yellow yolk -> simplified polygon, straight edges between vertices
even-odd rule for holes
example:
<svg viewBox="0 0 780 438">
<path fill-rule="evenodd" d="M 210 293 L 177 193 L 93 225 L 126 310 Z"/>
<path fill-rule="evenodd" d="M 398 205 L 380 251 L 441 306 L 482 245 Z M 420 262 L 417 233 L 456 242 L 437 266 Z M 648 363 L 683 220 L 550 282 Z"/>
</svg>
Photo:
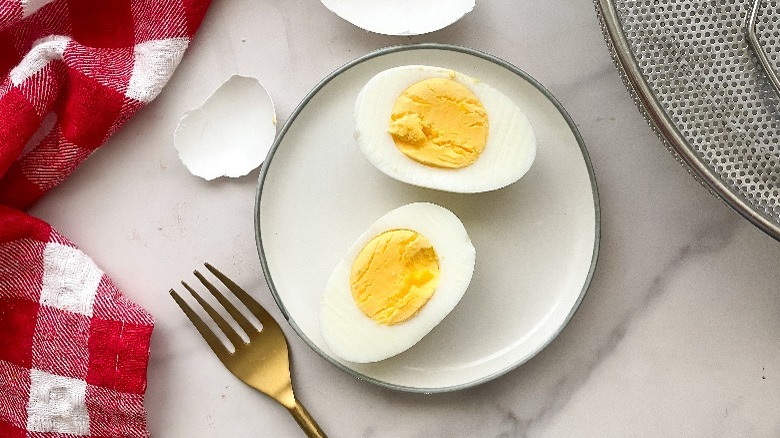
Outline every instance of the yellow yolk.
<svg viewBox="0 0 780 438">
<path fill-rule="evenodd" d="M 435 167 L 448 168 L 460 168 L 468 166 L 476 161 L 484 149 L 487 141 L 489 127 L 487 113 L 480 100 L 465 86 L 449 78 L 431 78 L 416 83 L 407 88 L 397 99 L 394 105 L 388 130 L 399 150 L 410 158 L 423 164 Z"/>
<path fill-rule="evenodd" d="M 430 242 L 423 235 L 411 230 L 399 229 L 385 232 L 375 237 L 361 250 L 352 267 L 350 279 L 352 296 L 361 311 L 378 323 L 388 325 L 398 324 L 414 316 L 428 301 L 435 291 L 440 278 L 438 257 Z"/>
</svg>

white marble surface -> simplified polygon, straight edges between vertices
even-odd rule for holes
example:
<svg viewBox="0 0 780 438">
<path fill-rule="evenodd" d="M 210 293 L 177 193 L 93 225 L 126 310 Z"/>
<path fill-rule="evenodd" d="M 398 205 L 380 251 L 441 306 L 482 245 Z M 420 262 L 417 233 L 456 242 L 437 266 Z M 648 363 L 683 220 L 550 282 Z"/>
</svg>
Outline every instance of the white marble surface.
<svg viewBox="0 0 780 438">
<path fill-rule="evenodd" d="M 223 369 L 166 293 L 204 260 L 212 261 L 250 290 L 278 317 L 260 270 L 253 237 L 253 204 L 257 171 L 241 179 L 204 182 L 186 173 L 171 145 L 176 120 L 234 72 L 260 77 L 276 101 L 279 121 L 284 122 L 297 103 L 318 80 L 348 60 L 383 46 L 419 42 L 446 42 L 478 48 L 508 60 L 536 77 L 560 99 L 577 123 L 589 149 L 599 183 L 602 211 L 602 252 L 591 288 L 572 322 L 548 348 L 524 366 L 496 380 L 467 391 L 431 396 L 398 393 L 355 380 L 323 361 L 285 326 L 291 344 L 294 379 L 299 397 L 332 437 L 687 436 L 780 436 L 780 244 L 760 232 L 700 187 L 659 143 L 636 110 L 610 60 L 590 1 L 481 1 L 470 15 L 447 29 L 422 37 L 386 37 L 368 34 L 330 14 L 317 0 L 215 0 L 197 37 L 168 87 L 66 181 L 30 211 L 50 222 L 96 260 L 127 295 L 156 315 L 146 402 L 150 431 L 157 437 L 301 436 L 294 422 L 280 406 L 237 381 Z"/>
</svg>

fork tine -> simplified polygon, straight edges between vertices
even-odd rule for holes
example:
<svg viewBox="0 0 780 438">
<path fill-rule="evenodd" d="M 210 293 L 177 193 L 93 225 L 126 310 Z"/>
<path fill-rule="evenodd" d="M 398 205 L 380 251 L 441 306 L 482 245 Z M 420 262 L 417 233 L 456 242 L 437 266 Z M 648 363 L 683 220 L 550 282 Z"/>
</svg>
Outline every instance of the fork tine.
<svg viewBox="0 0 780 438">
<path fill-rule="evenodd" d="M 236 349 L 245 343 L 243 339 L 240 336 L 215 309 L 190 287 L 186 282 L 182 281 L 182 285 L 187 289 L 215 322 L 220 329 L 227 337 Z"/>
<path fill-rule="evenodd" d="M 233 294 L 237 296 L 240 300 L 264 326 L 264 331 L 266 327 L 278 327 L 278 325 L 274 319 L 265 309 L 244 290 L 236 284 L 230 279 L 209 263 L 205 263 L 206 268 L 226 286 Z"/>
<path fill-rule="evenodd" d="M 218 337 L 213 333 L 205 323 L 179 295 L 174 289 L 170 289 L 170 294 L 174 300 L 182 310 L 190 321 L 193 324 L 212 350 L 221 360 L 230 354 Z"/>
<path fill-rule="evenodd" d="M 248 334 L 258 331 L 228 299 L 209 281 L 199 272 L 195 270 L 194 274 L 237 322 L 244 331 Z"/>
</svg>

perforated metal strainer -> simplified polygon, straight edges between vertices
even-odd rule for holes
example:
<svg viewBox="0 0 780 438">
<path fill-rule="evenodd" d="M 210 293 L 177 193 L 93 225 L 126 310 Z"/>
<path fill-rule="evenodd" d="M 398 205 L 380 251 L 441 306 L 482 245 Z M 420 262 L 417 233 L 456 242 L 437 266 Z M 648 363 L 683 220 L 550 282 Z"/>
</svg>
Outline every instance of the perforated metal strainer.
<svg viewBox="0 0 780 438">
<path fill-rule="evenodd" d="M 676 158 L 713 193 L 772 237 L 780 240 L 780 87 L 777 73 L 780 69 L 780 0 L 594 0 L 608 47 L 629 91 L 648 122 Z"/>
</svg>

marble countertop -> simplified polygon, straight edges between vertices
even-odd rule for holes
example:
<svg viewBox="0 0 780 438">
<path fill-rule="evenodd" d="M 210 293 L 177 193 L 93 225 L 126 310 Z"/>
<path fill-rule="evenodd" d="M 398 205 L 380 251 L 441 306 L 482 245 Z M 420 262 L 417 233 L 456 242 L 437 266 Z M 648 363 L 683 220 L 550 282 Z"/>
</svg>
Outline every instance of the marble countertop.
<svg viewBox="0 0 780 438">
<path fill-rule="evenodd" d="M 399 393 L 354 379 L 321 359 L 287 327 L 297 394 L 325 431 L 334 437 L 360 437 L 767 436 L 780 436 L 780 243 L 763 234 L 702 188 L 667 152 L 639 115 L 609 58 L 591 1 L 483 1 L 460 22 L 439 32 L 419 37 L 389 37 L 369 34 L 339 19 L 315 0 L 214 0 L 202 27 L 173 78 L 157 100 L 139 113 L 69 178 L 30 211 L 48 221 L 92 257 L 130 298 L 150 310 L 157 319 L 152 345 L 146 401 L 149 427 L 155 437 L 302 436 L 284 408 L 239 382 L 222 367 L 168 296 L 168 290 L 208 259 L 247 288 L 279 319 L 280 315 L 262 277 L 253 235 L 253 209 L 257 171 L 241 179 L 206 182 L 190 175 L 178 160 L 171 139 L 177 120 L 234 72 L 259 77 L 276 101 L 279 122 L 284 122 L 298 102 L 319 79 L 349 60 L 383 46 L 421 42 L 440 42 L 469 46 L 501 57 L 530 73 L 556 95 L 577 123 L 590 153 L 599 184 L 602 213 L 601 255 L 591 287 L 572 322 L 548 348 L 523 366 L 498 379 L 469 390 L 432 396 Z"/>
</svg>

